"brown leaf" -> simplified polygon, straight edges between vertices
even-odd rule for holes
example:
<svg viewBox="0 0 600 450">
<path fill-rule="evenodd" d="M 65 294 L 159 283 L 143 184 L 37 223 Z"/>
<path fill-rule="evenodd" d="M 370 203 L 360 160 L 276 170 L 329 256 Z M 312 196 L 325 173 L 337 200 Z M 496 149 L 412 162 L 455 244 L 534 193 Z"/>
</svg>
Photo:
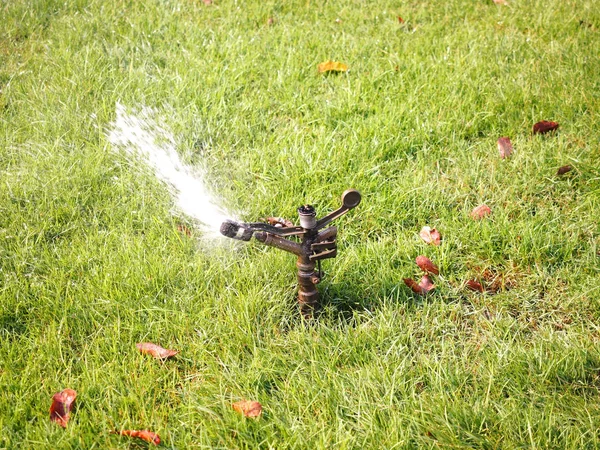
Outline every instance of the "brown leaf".
<svg viewBox="0 0 600 450">
<path fill-rule="evenodd" d="M 271 17 L 270 16 L 267 20 L 267 25 L 271 26 L 272 25 L 275 23 L 275 19 Z"/>
<path fill-rule="evenodd" d="M 439 269 L 430 259 L 425 256 L 421 255 L 416 258 L 416 263 L 423 271 L 437 275 L 439 275 Z"/>
<path fill-rule="evenodd" d="M 512 277 L 505 273 L 494 270 L 488 268 L 483 271 L 481 275 L 485 281 L 487 286 L 486 291 L 489 293 L 494 294 L 501 291 L 513 288 L 516 284 L 516 280 Z"/>
<path fill-rule="evenodd" d="M 54 422 L 58 423 L 61 427 L 65 428 L 66 427 L 70 417 L 70 413 L 74 404 L 77 394 L 75 390 L 69 389 L 68 388 L 53 395 L 53 401 L 50 408 L 50 419 Z"/>
<path fill-rule="evenodd" d="M 293 223 L 287 219 L 286 219 L 279 217 L 268 217 L 264 220 L 267 222 L 271 225 L 273 226 L 285 228 L 288 227 L 294 227 Z"/>
<path fill-rule="evenodd" d="M 419 295 L 426 296 L 431 290 L 435 289 L 435 286 L 431 280 L 428 275 L 424 275 L 421 280 L 418 284 L 413 279 L 407 278 L 403 279 L 404 283 L 414 292 Z"/>
<path fill-rule="evenodd" d="M 570 165 L 566 165 L 561 167 L 557 170 L 557 175 L 563 175 L 572 170 L 572 168 Z"/>
<path fill-rule="evenodd" d="M 422 294 L 422 290 L 418 284 L 417 282 L 410 278 L 403 278 L 403 282 L 414 292 L 417 294 L 421 295 Z"/>
<path fill-rule="evenodd" d="M 470 217 L 475 220 L 479 220 L 484 218 L 491 214 L 491 210 L 487 205 L 483 204 L 482 205 L 475 207 L 470 214 Z"/>
<path fill-rule="evenodd" d="M 441 235 L 437 229 L 433 229 L 428 226 L 424 226 L 420 232 L 420 236 L 426 243 L 431 244 L 438 246 L 441 242 Z"/>
<path fill-rule="evenodd" d="M 318 65 L 318 69 L 319 73 L 338 72 L 345 72 L 349 69 L 347 65 L 340 62 L 336 62 L 329 60 Z"/>
<path fill-rule="evenodd" d="M 398 22 L 401 24 L 405 23 L 405 20 L 400 16 L 398 16 Z"/>
<path fill-rule="evenodd" d="M 559 124 L 557 122 L 545 121 L 541 121 L 533 125 L 533 134 L 544 134 L 555 130 L 559 128 Z"/>
<path fill-rule="evenodd" d="M 160 444 L 161 440 L 158 434 L 148 430 L 116 430 L 115 433 L 120 434 L 118 435 L 138 438 L 158 446 Z"/>
<path fill-rule="evenodd" d="M 499 137 L 497 143 L 498 148 L 501 158 L 505 159 L 511 155 L 513 151 L 513 147 L 509 137 Z"/>
<path fill-rule="evenodd" d="M 232 404 L 233 409 L 238 412 L 242 414 L 246 417 L 252 418 L 256 418 L 260 416 L 262 412 L 262 405 L 258 401 L 254 401 L 242 400 L 244 401 L 237 402 Z"/>
<path fill-rule="evenodd" d="M 177 230 L 181 233 L 186 235 L 187 237 L 191 237 L 192 234 L 190 229 L 186 226 L 182 224 L 178 224 L 177 226 Z"/>
<path fill-rule="evenodd" d="M 471 290 L 476 291 L 482 293 L 484 292 L 484 288 L 481 283 L 473 279 L 466 281 L 466 286 Z"/>
<path fill-rule="evenodd" d="M 146 342 L 141 343 L 137 343 L 136 346 L 139 351 L 144 354 L 149 354 L 158 359 L 164 359 L 172 357 L 179 353 L 178 351 L 166 349 L 158 345 L 152 343 Z"/>
</svg>

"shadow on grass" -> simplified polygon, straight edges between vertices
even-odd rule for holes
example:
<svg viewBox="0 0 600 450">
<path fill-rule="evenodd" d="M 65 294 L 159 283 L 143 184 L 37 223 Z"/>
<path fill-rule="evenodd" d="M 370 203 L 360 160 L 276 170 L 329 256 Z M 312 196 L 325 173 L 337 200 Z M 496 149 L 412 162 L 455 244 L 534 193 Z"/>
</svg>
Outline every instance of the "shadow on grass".
<svg viewBox="0 0 600 450">
<path fill-rule="evenodd" d="M 27 329 L 27 318 L 25 314 L 18 315 L 18 314 L 8 312 L 4 312 L 0 317 L 0 336 L 8 338 L 9 337 L 17 337 L 21 335 L 26 333 Z"/>
<path fill-rule="evenodd" d="M 332 283 L 324 283 L 319 288 L 320 292 L 321 310 L 319 316 L 330 314 L 343 320 L 348 323 L 358 314 L 364 313 L 371 314 L 381 307 L 386 303 L 402 303 L 407 305 L 418 306 L 422 304 L 424 299 L 413 294 L 409 290 L 402 282 L 398 283 L 390 281 L 386 281 L 377 286 L 376 293 L 371 285 L 363 287 L 359 282 L 342 283 L 344 282 Z"/>
</svg>

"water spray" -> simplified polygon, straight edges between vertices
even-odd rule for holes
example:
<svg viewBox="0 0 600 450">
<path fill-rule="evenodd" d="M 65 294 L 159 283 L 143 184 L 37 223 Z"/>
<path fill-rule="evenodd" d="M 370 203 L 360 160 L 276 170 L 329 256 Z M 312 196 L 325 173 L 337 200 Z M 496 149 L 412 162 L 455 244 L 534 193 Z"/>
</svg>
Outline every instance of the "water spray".
<svg viewBox="0 0 600 450">
<path fill-rule="evenodd" d="M 329 223 L 338 218 L 357 206 L 361 200 L 361 194 L 356 189 L 348 189 L 341 195 L 342 206 L 336 210 L 320 219 L 316 219 L 316 211 L 312 205 L 303 205 L 298 208 L 300 226 L 285 226 L 286 220 L 273 220 L 278 224 L 274 225 L 260 222 L 252 223 L 242 223 L 229 220 L 223 222 L 220 228 L 220 233 L 229 238 L 245 241 L 250 241 L 252 237 L 265 245 L 271 246 L 293 254 L 297 256 L 298 300 L 301 312 L 308 319 L 319 306 L 319 295 L 316 285 L 322 280 L 321 260 L 337 257 L 337 247 L 336 240 L 338 229 L 334 226 L 326 227 Z"/>
</svg>

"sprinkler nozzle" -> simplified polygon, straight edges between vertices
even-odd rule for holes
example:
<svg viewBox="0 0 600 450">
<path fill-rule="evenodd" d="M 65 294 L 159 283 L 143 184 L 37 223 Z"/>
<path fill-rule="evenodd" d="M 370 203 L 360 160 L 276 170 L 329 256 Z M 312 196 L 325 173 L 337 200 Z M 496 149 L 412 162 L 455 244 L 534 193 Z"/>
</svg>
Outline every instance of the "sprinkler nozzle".
<svg viewBox="0 0 600 450">
<path fill-rule="evenodd" d="M 227 220 L 221 224 L 220 229 L 221 234 L 227 237 L 238 240 L 246 241 L 250 241 L 253 235 L 253 230 L 247 228 L 242 224 L 229 220 Z"/>
<path fill-rule="evenodd" d="M 300 226 L 305 229 L 311 229 L 315 228 L 317 223 L 316 220 L 316 212 L 313 206 L 309 205 L 304 205 L 298 208 L 299 219 L 300 221 Z"/>
</svg>

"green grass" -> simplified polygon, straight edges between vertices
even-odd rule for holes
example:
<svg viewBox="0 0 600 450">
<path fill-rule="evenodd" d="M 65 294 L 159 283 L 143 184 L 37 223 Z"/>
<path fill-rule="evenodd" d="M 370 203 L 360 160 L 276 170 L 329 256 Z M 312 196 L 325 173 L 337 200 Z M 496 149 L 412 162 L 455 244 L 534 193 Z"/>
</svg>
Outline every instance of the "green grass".
<svg viewBox="0 0 600 450">
<path fill-rule="evenodd" d="M 600 10 L 594 0 L 514 0 L 504 8 L 487 1 L 217 1 L 208 7 L 198 0 L 99 1 L 1 1 L 0 7 L 0 448 L 135 448 L 133 441 L 110 434 L 114 428 L 151 429 L 161 434 L 163 448 L 600 448 L 600 255 L 600 77 Z M 175 131 L 182 157 L 204 169 L 216 194 L 248 221 L 273 214 L 294 218 L 296 206 L 309 201 L 323 214 L 337 207 L 342 190 L 352 186 L 363 192 L 363 204 L 340 220 L 339 257 L 326 265 L 327 277 L 321 286 L 325 313 L 313 324 L 300 319 L 295 303 L 294 257 L 253 243 L 233 249 L 207 249 L 177 232 L 177 224 L 189 219 L 172 214 L 173 204 L 164 185 L 132 168 L 109 144 L 106 135 L 118 101 L 135 108 L 144 105 L 157 108 L 165 126 Z M 435 293 L 424 299 L 412 294 L 401 278 L 419 276 L 413 259 L 424 253 L 442 269 Z M 78 407 L 65 431 L 48 420 L 51 395 L 67 386 L 78 391 Z M 488 268 L 508 285 L 495 295 L 467 292 L 460 284 Z M 135 342 L 152 341 L 181 351 L 179 358 L 162 363 L 137 353 Z M 260 400 L 265 410 L 260 420 L 244 419 L 230 405 L 241 399 Z M 338 76 L 320 76 L 315 66 L 329 58 L 347 63 L 351 71 Z M 425 246 L 417 236 L 424 224 L 439 228 L 444 239 L 440 247 Z M 540 119 L 560 122 L 558 134 L 531 136 L 531 126 Z M 499 159 L 496 138 L 510 135 L 516 151 L 508 161 Z M 478 223 L 468 218 L 472 208 L 484 202 L 492 208 L 492 217 Z M 574 169 L 560 178 L 555 170 L 566 163 Z"/>
</svg>

